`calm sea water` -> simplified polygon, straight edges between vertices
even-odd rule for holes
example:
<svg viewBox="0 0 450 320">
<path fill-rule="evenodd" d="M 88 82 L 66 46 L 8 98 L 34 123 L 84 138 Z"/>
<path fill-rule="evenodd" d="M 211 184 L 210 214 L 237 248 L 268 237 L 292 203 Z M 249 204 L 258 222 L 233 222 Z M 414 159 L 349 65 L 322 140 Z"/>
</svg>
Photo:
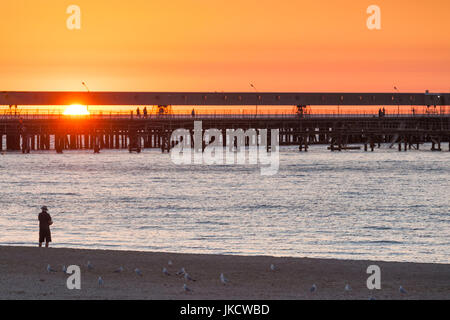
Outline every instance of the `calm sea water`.
<svg viewBox="0 0 450 320">
<path fill-rule="evenodd" d="M 360 151 L 334 152 L 327 151 L 325 146 L 313 146 L 308 153 L 300 153 L 293 147 L 282 147 L 280 154 L 280 172 L 273 176 L 261 176 L 257 166 L 175 166 L 167 155 L 157 150 L 147 150 L 140 154 L 130 154 L 125 151 L 104 151 L 96 156 L 88 151 L 66 152 L 62 156 L 49 151 L 29 154 L 9 153 L 0 155 L 0 244 L 17 245 L 36 245 L 38 238 L 37 216 L 40 206 L 47 205 L 53 218 L 53 246 L 61 247 L 227 254 L 262 255 L 450 263 L 450 152 L 429 152 L 430 146 L 425 145 L 420 151 L 399 152 L 384 145 L 373 153 Z"/>
</svg>

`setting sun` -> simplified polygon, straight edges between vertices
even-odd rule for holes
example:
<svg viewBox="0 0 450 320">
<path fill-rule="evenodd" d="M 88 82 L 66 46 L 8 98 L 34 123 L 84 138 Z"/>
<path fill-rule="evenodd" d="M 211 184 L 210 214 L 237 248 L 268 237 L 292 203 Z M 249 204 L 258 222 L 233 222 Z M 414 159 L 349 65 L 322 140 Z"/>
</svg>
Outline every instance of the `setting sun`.
<svg viewBox="0 0 450 320">
<path fill-rule="evenodd" d="M 66 107 L 63 113 L 65 115 L 88 115 L 90 114 L 88 110 L 87 111 L 87 106 L 80 105 L 76 104 Z"/>
</svg>

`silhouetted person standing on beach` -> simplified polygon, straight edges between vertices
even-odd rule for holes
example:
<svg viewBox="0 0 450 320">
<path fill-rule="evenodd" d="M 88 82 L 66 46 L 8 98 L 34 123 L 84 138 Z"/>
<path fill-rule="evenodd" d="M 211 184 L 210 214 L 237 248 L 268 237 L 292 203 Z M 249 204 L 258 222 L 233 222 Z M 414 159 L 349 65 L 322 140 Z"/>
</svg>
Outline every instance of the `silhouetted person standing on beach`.
<svg viewBox="0 0 450 320">
<path fill-rule="evenodd" d="M 42 247 L 42 244 L 45 240 L 46 244 L 45 247 L 48 248 L 49 244 L 50 241 L 51 243 L 51 238 L 50 225 L 52 225 L 53 224 L 51 216 L 49 215 L 48 210 L 46 206 L 44 206 L 40 209 L 42 209 L 41 214 L 40 212 L 38 216 L 39 222 L 39 247 Z"/>
</svg>

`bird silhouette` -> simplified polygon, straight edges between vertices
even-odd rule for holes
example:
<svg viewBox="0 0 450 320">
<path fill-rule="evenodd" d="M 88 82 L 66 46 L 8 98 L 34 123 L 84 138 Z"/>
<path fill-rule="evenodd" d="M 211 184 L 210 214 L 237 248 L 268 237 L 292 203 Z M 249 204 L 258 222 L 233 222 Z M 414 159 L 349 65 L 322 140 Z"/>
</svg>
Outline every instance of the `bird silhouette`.
<svg viewBox="0 0 450 320">
<path fill-rule="evenodd" d="M 189 274 L 187 273 L 185 273 L 184 276 L 185 280 L 190 281 L 197 281 L 195 279 L 191 278 Z"/>
<path fill-rule="evenodd" d="M 140 269 L 136 268 L 135 271 L 136 274 L 142 277 L 143 275 Z"/>
<path fill-rule="evenodd" d="M 49 263 L 47 266 L 47 271 L 48 273 L 53 272 L 57 272 L 57 271 L 53 269 L 50 265 Z"/>
<path fill-rule="evenodd" d="M 119 268 L 114 271 L 114 273 L 120 273 L 124 271 L 124 269 L 121 265 Z"/>
<path fill-rule="evenodd" d="M 222 272 L 220 275 L 220 280 L 223 284 L 227 284 L 229 281 L 224 275 Z"/>
<path fill-rule="evenodd" d="M 183 290 L 186 292 L 192 292 L 192 288 L 191 290 L 185 283 L 183 286 Z"/>
</svg>

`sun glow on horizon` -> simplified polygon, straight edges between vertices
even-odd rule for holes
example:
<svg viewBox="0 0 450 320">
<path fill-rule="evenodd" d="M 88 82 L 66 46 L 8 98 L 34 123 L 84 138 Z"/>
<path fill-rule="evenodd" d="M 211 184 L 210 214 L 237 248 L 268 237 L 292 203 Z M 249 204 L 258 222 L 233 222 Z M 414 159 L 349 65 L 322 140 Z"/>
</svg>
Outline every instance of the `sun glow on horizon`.
<svg viewBox="0 0 450 320">
<path fill-rule="evenodd" d="M 87 106 L 76 104 L 74 104 L 67 107 L 66 108 L 63 113 L 65 115 L 88 115 L 90 114 L 87 108 Z"/>
</svg>

